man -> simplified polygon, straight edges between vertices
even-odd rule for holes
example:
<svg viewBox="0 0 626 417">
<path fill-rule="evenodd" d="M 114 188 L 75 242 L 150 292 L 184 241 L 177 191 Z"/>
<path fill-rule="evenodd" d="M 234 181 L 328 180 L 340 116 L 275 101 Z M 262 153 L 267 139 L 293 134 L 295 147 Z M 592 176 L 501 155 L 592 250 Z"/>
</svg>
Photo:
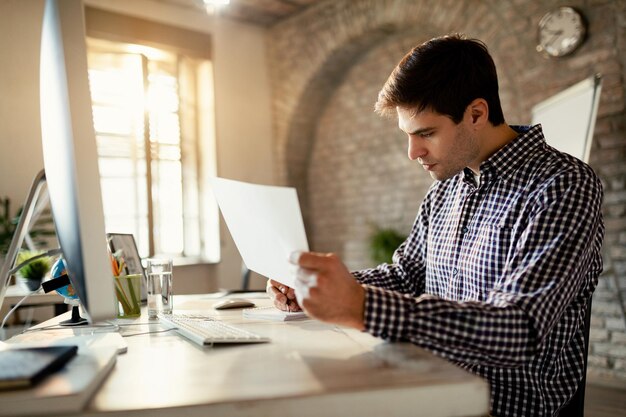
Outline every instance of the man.
<svg viewBox="0 0 626 417">
<path fill-rule="evenodd" d="M 269 280 L 267 290 L 278 308 L 295 310 L 301 307 L 311 316 L 328 322 L 354 327 L 390 341 L 408 341 L 429 350 L 488 380 L 491 386 L 491 414 L 498 416 L 554 416 L 571 399 L 583 377 L 585 313 L 602 268 L 600 251 L 604 230 L 601 214 L 602 187 L 598 178 L 586 164 L 547 145 L 540 126 L 507 126 L 501 109 L 495 66 L 483 42 L 450 35 L 428 41 L 409 52 L 396 67 L 379 94 L 376 110 L 382 114 L 397 113 L 400 128 L 408 135 L 408 157 L 419 162 L 435 180 L 420 208 L 410 235 L 394 254 L 393 263 L 351 273 L 334 254 L 295 253 L 292 260 L 300 265 L 296 291 Z"/>
</svg>

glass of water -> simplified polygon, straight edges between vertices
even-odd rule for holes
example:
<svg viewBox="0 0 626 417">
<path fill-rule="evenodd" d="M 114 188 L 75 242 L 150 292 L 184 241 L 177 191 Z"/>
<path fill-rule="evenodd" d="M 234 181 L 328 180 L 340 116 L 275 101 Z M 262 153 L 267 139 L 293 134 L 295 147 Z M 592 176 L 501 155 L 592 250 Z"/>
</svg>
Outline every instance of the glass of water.
<svg viewBox="0 0 626 417">
<path fill-rule="evenodd" d="M 173 305 L 172 278 L 173 263 L 172 259 L 160 259 L 152 258 L 147 260 L 147 284 L 148 312 L 149 318 L 156 318 L 159 313 L 171 314 Z"/>
</svg>

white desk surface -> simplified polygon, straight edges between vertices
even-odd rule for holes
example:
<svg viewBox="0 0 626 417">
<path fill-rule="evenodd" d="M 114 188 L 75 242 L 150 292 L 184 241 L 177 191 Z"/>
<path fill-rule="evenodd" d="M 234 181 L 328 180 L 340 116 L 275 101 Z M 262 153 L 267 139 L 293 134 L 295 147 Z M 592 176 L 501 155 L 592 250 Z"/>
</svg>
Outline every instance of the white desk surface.
<svg viewBox="0 0 626 417">
<path fill-rule="evenodd" d="M 87 416 L 175 416 L 274 416 L 278 417 L 299 416 L 476 416 L 488 414 L 489 388 L 486 382 L 439 358 L 410 344 L 391 344 L 361 332 L 311 320 L 285 323 L 242 319 L 241 310 L 216 311 L 211 307 L 218 299 L 200 295 L 175 296 L 174 312 L 199 311 L 218 316 L 227 322 L 272 338 L 270 343 L 203 348 L 179 336 L 175 331 L 126 337 L 128 352 L 119 356 L 115 367 L 81 414 Z M 154 324 L 121 327 L 124 336 L 163 328 L 153 319 Z M 118 320 L 118 324 L 149 323 L 145 310 L 137 320 Z M 270 304 L 264 295 L 254 300 L 259 306 Z"/>
</svg>

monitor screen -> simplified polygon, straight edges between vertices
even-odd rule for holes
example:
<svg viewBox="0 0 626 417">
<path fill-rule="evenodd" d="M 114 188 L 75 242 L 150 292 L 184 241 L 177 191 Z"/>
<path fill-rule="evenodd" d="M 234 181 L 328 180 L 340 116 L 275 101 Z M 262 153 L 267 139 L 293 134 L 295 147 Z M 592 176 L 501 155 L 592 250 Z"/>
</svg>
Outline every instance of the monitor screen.
<svg viewBox="0 0 626 417">
<path fill-rule="evenodd" d="M 106 245 L 106 240 L 96 145 L 88 80 L 83 3 L 79 0 L 46 0 L 43 20 L 40 69 L 40 101 L 42 137 L 45 173 L 57 235 L 66 264 L 69 277 L 91 322 L 115 317 L 114 283 Z"/>
</svg>

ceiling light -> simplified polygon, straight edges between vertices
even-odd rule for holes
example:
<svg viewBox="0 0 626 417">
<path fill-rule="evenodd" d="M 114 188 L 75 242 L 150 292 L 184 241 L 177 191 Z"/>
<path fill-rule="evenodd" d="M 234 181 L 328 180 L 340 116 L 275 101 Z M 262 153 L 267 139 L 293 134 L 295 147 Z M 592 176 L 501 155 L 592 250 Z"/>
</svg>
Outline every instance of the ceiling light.
<svg viewBox="0 0 626 417">
<path fill-rule="evenodd" d="M 215 15 L 218 11 L 218 9 L 229 4 L 231 0 L 202 0 L 204 4 L 204 7 L 206 11 L 209 15 Z"/>
<path fill-rule="evenodd" d="M 230 0 L 203 0 L 205 6 L 209 6 L 228 5 L 230 2 Z"/>
</svg>

